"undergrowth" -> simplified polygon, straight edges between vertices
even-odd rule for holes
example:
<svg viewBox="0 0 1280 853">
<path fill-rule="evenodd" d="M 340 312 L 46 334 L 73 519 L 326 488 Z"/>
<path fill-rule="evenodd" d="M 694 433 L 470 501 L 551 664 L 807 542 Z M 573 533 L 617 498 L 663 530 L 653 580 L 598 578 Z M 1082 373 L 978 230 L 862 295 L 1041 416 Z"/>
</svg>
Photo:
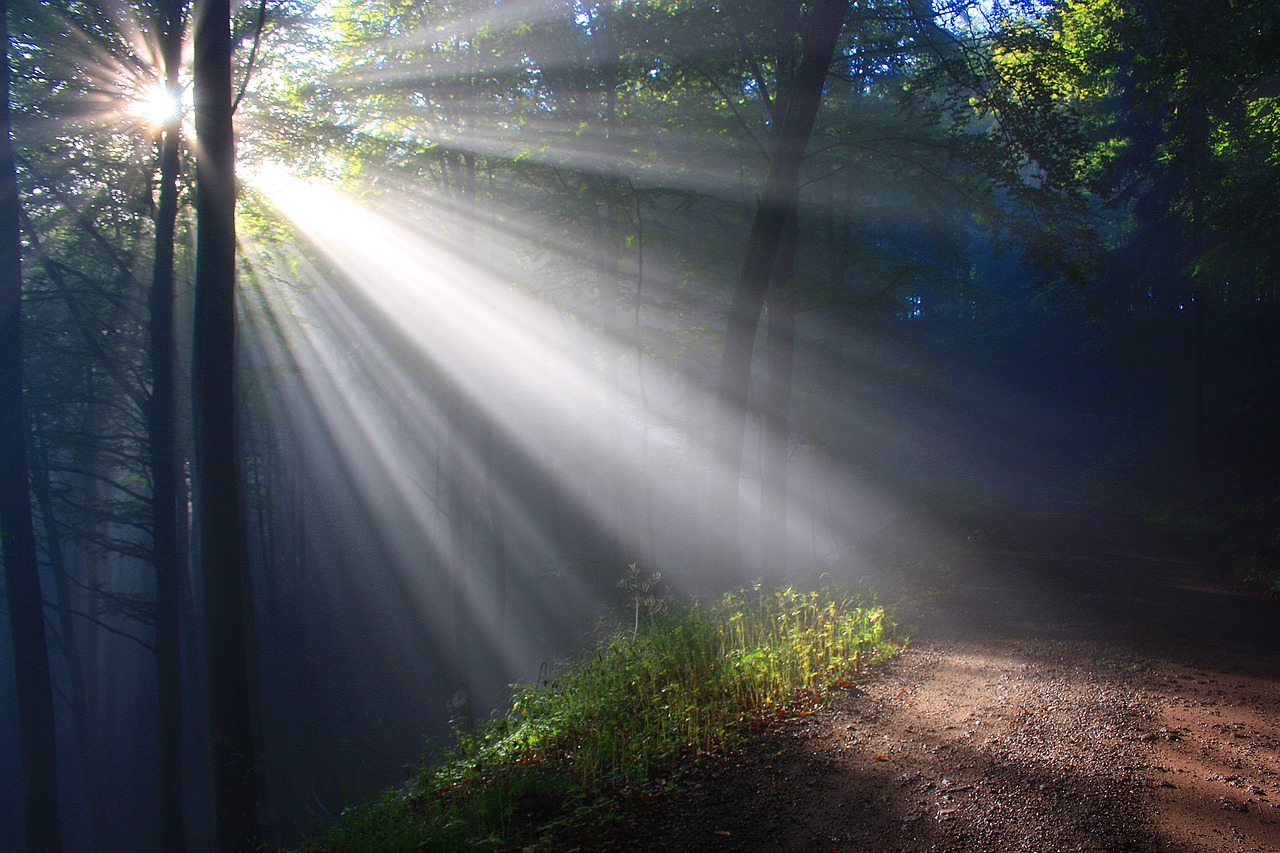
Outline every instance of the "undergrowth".
<svg viewBox="0 0 1280 853">
<path fill-rule="evenodd" d="M 729 593 L 713 606 L 694 603 L 670 607 L 647 622 L 615 632 L 554 676 L 535 684 L 515 685 L 509 712 L 459 736 L 459 744 L 440 763 L 421 769 L 404 788 L 387 791 L 378 801 L 350 809 L 303 849 L 313 853 L 485 850 L 506 850 L 550 838 L 569 821 L 606 821 L 610 803 L 630 790 L 671 780 L 683 757 L 724 748 L 749 730 L 749 722 L 786 712 L 798 698 L 822 701 L 866 666 L 890 656 L 902 646 L 882 608 L 865 606 L 850 593 L 830 588 L 815 592 L 754 589 Z"/>
</svg>

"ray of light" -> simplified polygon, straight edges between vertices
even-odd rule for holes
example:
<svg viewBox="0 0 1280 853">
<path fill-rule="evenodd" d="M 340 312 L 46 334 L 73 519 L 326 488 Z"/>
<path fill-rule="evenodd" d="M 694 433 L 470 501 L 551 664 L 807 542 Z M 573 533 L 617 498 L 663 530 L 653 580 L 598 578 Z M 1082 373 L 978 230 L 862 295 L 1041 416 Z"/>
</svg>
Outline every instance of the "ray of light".
<svg viewBox="0 0 1280 853">
<path fill-rule="evenodd" d="M 566 501 L 560 513 L 580 518 L 567 523 L 601 529 L 619 544 L 621 560 L 654 559 L 681 585 L 699 587 L 704 528 L 716 524 L 707 514 L 707 483 L 723 465 L 707 442 L 711 404 L 705 392 L 680 386 L 656 368 L 647 373 L 643 390 L 619 364 L 629 358 L 630 345 L 580 326 L 545 302 L 513 288 L 488 266 L 476 265 L 437 235 L 369 209 L 327 186 L 295 177 L 282 167 L 263 167 L 248 176 L 330 271 L 316 275 L 258 254 L 259 280 L 280 282 L 263 288 L 261 298 L 275 320 L 277 353 L 295 366 L 310 417 L 318 419 L 336 452 L 350 465 L 359 503 L 395 508 L 378 519 L 398 556 L 390 570 L 403 573 L 426 609 L 484 632 L 483 644 L 517 670 L 529 648 L 510 639 L 535 633 L 533 626 L 513 624 L 491 608 L 495 582 L 519 586 L 519 578 L 492 579 L 470 560 L 459 561 L 456 540 L 459 509 L 449 507 L 448 477 L 465 482 L 484 536 L 499 513 L 510 538 L 545 562 L 572 559 L 553 532 L 552 501 Z M 858 489 L 828 485 L 819 495 L 795 494 L 789 524 L 793 551 L 847 552 L 846 510 L 859 505 L 867 518 L 887 514 L 883 500 Z M 741 513 L 749 520 L 759 512 L 757 469 L 753 462 L 744 468 Z M 587 605 L 595 594 L 572 578 L 558 595 Z M 443 605 L 429 578 L 444 579 L 456 601 Z M 594 573 L 617 573 L 621 567 L 598 566 Z M 469 617 L 449 611 L 460 606 L 474 611 Z"/>
</svg>

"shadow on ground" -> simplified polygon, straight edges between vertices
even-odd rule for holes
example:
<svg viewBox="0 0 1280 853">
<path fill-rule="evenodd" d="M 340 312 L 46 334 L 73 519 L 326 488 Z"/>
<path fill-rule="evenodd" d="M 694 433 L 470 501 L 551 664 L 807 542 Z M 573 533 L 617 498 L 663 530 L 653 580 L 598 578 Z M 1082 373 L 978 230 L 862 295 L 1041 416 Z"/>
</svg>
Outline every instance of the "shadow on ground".
<svg viewBox="0 0 1280 853">
<path fill-rule="evenodd" d="M 617 822 L 614 835 L 582 849 L 732 851 L 1231 851 L 1280 851 L 1280 605 L 1231 577 L 1223 567 L 1131 518 L 1071 503 L 1014 510 L 948 526 L 901 523 L 869 547 L 864 580 L 903 600 L 902 616 L 914 639 L 907 653 L 837 696 L 829 708 L 779 717 L 729 757 L 696 761 L 675 791 L 645 803 Z"/>
</svg>

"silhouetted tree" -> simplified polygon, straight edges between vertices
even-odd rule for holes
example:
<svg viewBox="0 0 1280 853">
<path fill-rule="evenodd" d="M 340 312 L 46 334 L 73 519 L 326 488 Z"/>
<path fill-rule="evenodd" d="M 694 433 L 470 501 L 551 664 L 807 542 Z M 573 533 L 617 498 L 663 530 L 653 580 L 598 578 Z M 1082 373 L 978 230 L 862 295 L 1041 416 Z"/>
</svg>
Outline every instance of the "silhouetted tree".
<svg viewBox="0 0 1280 853">
<path fill-rule="evenodd" d="M 235 151 L 232 116 L 230 0 L 202 0 L 194 6 L 194 102 L 197 151 L 196 186 L 197 227 L 193 369 L 194 493 L 196 509 L 199 569 L 203 573 L 209 674 L 208 684 L 218 851 L 240 853 L 254 848 L 258 830 L 258 767 L 253 739 L 251 674 L 251 595 L 242 514 L 236 432 L 235 213 Z"/>
<path fill-rule="evenodd" d="M 821 105 L 823 90 L 849 8 L 848 0 L 821 0 L 809 13 L 800 62 L 788 94 L 772 152 L 769 170 L 756 210 L 742 268 L 729 311 L 718 388 L 720 408 L 715 445 L 725 469 L 720 485 L 720 514 L 725 533 L 721 547 L 727 551 L 716 558 L 727 560 L 735 573 L 740 562 L 737 516 L 738 475 L 744 441 L 750 383 L 751 357 L 762 308 L 789 218 L 796 216 L 801 165 Z"/>
<path fill-rule="evenodd" d="M 178 76 L 182 58 L 183 0 L 160 0 L 155 15 L 160 44 L 164 88 L 174 103 L 161 130 L 153 276 L 149 298 L 149 360 L 152 390 L 147 400 L 146 415 L 150 451 L 153 557 L 156 576 L 155 597 L 157 686 L 158 690 L 160 821 L 162 849 L 178 853 L 185 849 L 182 804 L 182 699 L 180 609 L 179 462 L 177 445 L 174 313 L 174 244 L 178 205 L 178 175 L 180 164 L 181 111 L 177 108 L 180 88 Z"/>
<path fill-rule="evenodd" d="M 56 765 L 55 728 L 44 613 L 28 479 L 27 422 L 24 400 L 22 348 L 21 344 L 22 282 L 19 201 L 11 133 L 8 1 L 0 0 L 0 547 L 2 551 L 14 657 L 19 721 L 24 835 L 28 853 L 57 853 L 61 850 Z"/>
</svg>

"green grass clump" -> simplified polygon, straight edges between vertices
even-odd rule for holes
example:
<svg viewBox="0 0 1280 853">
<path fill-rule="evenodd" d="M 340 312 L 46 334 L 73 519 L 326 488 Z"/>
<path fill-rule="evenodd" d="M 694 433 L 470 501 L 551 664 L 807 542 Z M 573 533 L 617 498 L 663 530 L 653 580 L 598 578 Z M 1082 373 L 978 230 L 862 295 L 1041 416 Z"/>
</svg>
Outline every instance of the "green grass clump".
<svg viewBox="0 0 1280 853">
<path fill-rule="evenodd" d="M 459 745 L 438 765 L 421 770 L 404 789 L 389 791 L 374 803 L 352 808 L 304 849 L 313 853 L 362 851 L 506 850 L 547 837 L 571 817 L 589 820 L 593 811 L 603 820 L 612 798 L 631 787 L 667 777 L 685 755 L 720 749 L 742 734 L 746 721 L 785 711 L 799 696 L 822 699 L 866 666 L 890 656 L 901 647 L 882 608 L 864 606 L 850 594 L 832 588 L 814 592 L 755 589 L 728 594 L 713 606 L 694 603 L 669 608 L 637 631 L 629 627 L 607 637 L 595 649 L 540 684 L 515 685 L 510 712 L 460 736 Z"/>
</svg>

